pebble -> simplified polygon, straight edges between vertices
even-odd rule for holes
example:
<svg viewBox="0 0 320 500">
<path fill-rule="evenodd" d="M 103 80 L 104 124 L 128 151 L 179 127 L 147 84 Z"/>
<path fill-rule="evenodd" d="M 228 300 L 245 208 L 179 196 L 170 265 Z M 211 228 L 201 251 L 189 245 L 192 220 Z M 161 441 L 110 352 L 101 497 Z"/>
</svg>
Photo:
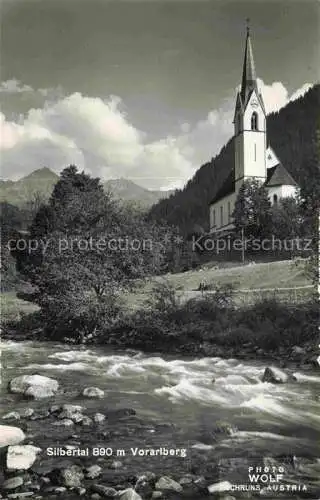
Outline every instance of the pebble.
<svg viewBox="0 0 320 500">
<path fill-rule="evenodd" d="M 7 497 L 9 499 L 20 499 L 29 497 L 33 497 L 34 496 L 34 492 L 32 491 L 26 491 L 28 492 L 23 492 L 8 494 Z"/>
<path fill-rule="evenodd" d="M 106 419 L 105 415 L 100 413 L 96 413 L 93 418 L 95 423 L 98 423 L 99 424 L 105 421 Z"/>
<path fill-rule="evenodd" d="M 29 418 L 34 414 L 34 410 L 31 408 L 27 408 L 20 410 L 20 417 L 23 418 Z"/>
<path fill-rule="evenodd" d="M 60 421 L 58 421 L 53 423 L 53 425 L 58 426 L 66 427 L 70 427 L 74 425 L 74 422 L 72 420 L 68 419 L 64 419 Z"/>
<path fill-rule="evenodd" d="M 109 464 L 109 468 L 112 469 L 118 469 L 122 467 L 123 465 L 121 461 L 115 460 Z"/>
<path fill-rule="evenodd" d="M 85 474 L 87 478 L 92 479 L 94 479 L 100 476 L 102 471 L 102 468 L 98 465 L 92 465 L 85 470 Z"/>
<path fill-rule="evenodd" d="M 90 417 L 84 416 L 82 420 L 81 421 L 81 425 L 84 426 L 91 426 L 93 424 L 93 420 Z"/>
<path fill-rule="evenodd" d="M 20 418 L 20 414 L 18 412 L 14 411 L 12 412 L 10 412 L 2 416 L 2 419 L 5 420 L 19 420 Z"/>
</svg>

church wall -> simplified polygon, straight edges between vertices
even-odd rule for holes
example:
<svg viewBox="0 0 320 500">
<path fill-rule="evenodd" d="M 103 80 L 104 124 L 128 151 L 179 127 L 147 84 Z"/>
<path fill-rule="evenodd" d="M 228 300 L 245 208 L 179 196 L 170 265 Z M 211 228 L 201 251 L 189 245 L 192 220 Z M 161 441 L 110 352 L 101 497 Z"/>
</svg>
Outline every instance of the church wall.
<svg viewBox="0 0 320 500">
<path fill-rule="evenodd" d="M 296 187 L 292 185 L 279 185 L 281 186 L 276 186 L 268 188 L 268 192 L 270 201 L 273 205 L 274 203 L 274 197 L 276 194 L 278 202 L 281 198 L 294 197 L 296 196 Z"/>
<path fill-rule="evenodd" d="M 230 205 L 230 215 L 233 212 L 236 198 L 236 194 L 233 193 L 223 198 L 217 202 L 210 206 L 210 232 L 214 232 L 218 230 L 225 229 L 225 230 L 234 228 L 233 227 L 231 215 L 229 218 L 229 203 Z M 221 207 L 223 214 L 223 219 L 221 224 Z M 215 211 L 215 217 L 213 216 Z"/>
</svg>

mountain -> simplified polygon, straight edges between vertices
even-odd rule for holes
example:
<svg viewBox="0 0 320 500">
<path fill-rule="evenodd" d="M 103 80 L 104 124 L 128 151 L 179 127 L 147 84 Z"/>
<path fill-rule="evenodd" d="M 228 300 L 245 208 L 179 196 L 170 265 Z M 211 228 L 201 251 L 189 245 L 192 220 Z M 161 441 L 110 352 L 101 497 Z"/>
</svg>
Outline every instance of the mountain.
<svg viewBox="0 0 320 500">
<path fill-rule="evenodd" d="M 53 172 L 48 168 L 42 168 L 34 171 L 28 175 L 16 181 L 6 181 L 0 180 L 0 202 L 5 202 L 18 207 L 23 207 L 31 203 L 45 201 L 48 199 L 59 176 Z M 121 178 L 107 181 L 104 185 L 105 190 L 109 191 L 113 194 L 114 198 L 123 202 L 132 202 L 140 206 L 144 209 L 148 209 L 154 204 L 171 193 L 170 191 L 150 191 L 140 186 L 129 180 Z"/>
<path fill-rule="evenodd" d="M 317 144 L 317 130 L 319 130 L 320 84 L 316 84 L 302 97 L 290 103 L 278 112 L 267 116 L 267 130 L 268 142 L 272 147 L 280 160 L 300 186 L 304 195 L 312 196 L 320 183 Z M 231 138 L 217 156 L 202 166 L 188 182 L 183 189 L 177 191 L 168 198 L 161 200 L 150 209 L 149 217 L 158 221 L 164 220 L 171 225 L 178 226 L 183 234 L 194 232 L 195 227 L 207 230 L 209 223 L 209 204 L 216 194 L 232 170 L 234 163 L 234 142 Z"/>
<path fill-rule="evenodd" d="M 6 202 L 20 207 L 37 199 L 41 201 L 48 200 L 53 188 L 59 177 L 48 168 L 44 167 L 45 168 L 38 169 L 17 181 L 0 181 L 0 202 Z"/>
<path fill-rule="evenodd" d="M 154 191 L 148 190 L 136 184 L 130 180 L 122 178 L 118 179 L 108 180 L 104 185 L 105 190 L 111 192 L 114 198 L 122 202 L 129 203 L 135 203 L 143 208 L 149 208 L 160 200 L 165 198 L 169 196 L 174 191 Z"/>
</svg>

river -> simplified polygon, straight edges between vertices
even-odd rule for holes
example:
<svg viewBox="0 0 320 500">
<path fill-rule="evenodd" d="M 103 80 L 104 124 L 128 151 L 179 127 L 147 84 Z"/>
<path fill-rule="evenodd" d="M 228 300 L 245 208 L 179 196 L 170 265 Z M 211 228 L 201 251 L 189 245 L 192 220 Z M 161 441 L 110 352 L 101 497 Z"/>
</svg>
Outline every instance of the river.
<svg viewBox="0 0 320 500">
<path fill-rule="evenodd" d="M 88 409 L 102 412 L 107 409 L 133 408 L 148 435 L 124 437 L 120 435 L 112 446 L 124 449 L 134 446 L 167 445 L 188 450 L 187 458 L 175 457 L 174 467 L 180 474 L 195 469 L 200 475 L 202 465 L 214 459 L 215 463 L 237 464 L 237 459 L 242 458 L 248 466 L 259 457 L 293 457 L 300 461 L 300 465 L 291 476 L 291 481 L 302 482 L 313 481 L 319 472 L 313 470 L 319 466 L 320 406 L 320 377 L 318 372 L 295 372 L 296 382 L 276 385 L 260 382 L 267 363 L 209 357 L 195 359 L 169 356 L 156 353 L 147 355 L 133 351 L 113 352 L 102 347 L 72 347 L 56 343 L 16 342 L 7 341 L 2 344 L 2 360 L 1 415 L 12 409 L 26 408 L 26 406 L 41 407 L 42 402 L 26 402 L 7 392 L 7 382 L 17 375 L 37 373 L 56 378 L 64 391 L 54 402 L 78 402 L 85 405 Z M 49 446 L 48 425 L 35 420 L 33 431 L 37 445 Z M 79 394 L 82 389 L 89 386 L 96 386 L 105 391 L 105 398 L 101 400 L 84 400 Z M 131 458 L 132 468 L 146 469 L 146 460 L 149 468 L 164 466 L 163 458 L 156 467 L 157 458 Z M 222 480 L 230 479 L 230 473 L 226 470 L 218 477 Z M 219 433 L 216 428 L 220 426 L 228 431 Z M 247 483 L 247 476 L 239 480 Z M 307 495 L 300 498 L 312 498 Z"/>
</svg>

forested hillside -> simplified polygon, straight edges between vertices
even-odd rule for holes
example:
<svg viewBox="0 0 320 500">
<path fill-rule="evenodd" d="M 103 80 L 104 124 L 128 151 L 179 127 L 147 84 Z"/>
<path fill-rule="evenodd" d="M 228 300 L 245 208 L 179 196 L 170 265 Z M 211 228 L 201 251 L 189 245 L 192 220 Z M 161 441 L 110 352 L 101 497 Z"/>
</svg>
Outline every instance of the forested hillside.
<svg viewBox="0 0 320 500">
<path fill-rule="evenodd" d="M 319 96 L 320 86 L 318 83 L 302 97 L 290 103 L 278 112 L 270 114 L 267 118 L 268 142 L 273 148 L 283 164 L 301 186 L 304 191 L 311 191 L 316 189 L 320 182 L 317 153 L 316 133 L 319 128 Z M 182 190 L 178 190 L 167 199 L 162 200 L 150 209 L 150 216 L 157 220 L 165 220 L 169 223 L 179 227 L 183 233 L 189 233 L 195 230 L 198 231 L 200 226 L 206 231 L 208 227 L 208 205 L 222 185 L 233 167 L 234 159 L 234 146 L 232 138 L 213 160 L 201 166 L 194 176 Z"/>
</svg>

